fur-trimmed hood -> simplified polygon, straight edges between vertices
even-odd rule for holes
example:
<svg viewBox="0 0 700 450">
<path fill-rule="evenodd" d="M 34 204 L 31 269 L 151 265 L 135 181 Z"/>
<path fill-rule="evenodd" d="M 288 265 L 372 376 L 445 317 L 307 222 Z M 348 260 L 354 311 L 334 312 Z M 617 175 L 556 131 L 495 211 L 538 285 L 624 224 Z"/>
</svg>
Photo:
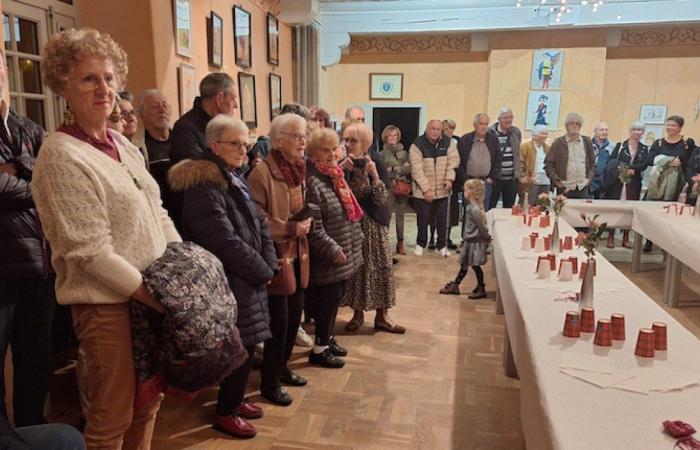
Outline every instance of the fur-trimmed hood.
<svg viewBox="0 0 700 450">
<path fill-rule="evenodd" d="M 207 159 L 187 159 L 179 162 L 172 167 L 168 172 L 168 183 L 173 191 L 182 192 L 203 185 L 212 185 L 217 187 L 222 190 L 228 190 L 230 183 L 222 168 L 214 161 Z"/>
</svg>

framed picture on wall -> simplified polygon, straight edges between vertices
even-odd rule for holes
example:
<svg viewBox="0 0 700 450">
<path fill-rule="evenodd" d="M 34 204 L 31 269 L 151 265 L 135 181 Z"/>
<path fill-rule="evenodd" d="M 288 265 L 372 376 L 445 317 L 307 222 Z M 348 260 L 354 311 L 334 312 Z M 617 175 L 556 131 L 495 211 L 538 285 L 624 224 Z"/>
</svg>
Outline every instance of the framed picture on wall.
<svg viewBox="0 0 700 450">
<path fill-rule="evenodd" d="M 651 146 L 655 140 L 662 138 L 664 135 L 664 125 L 645 125 L 645 131 L 642 137 L 641 141 L 648 146 Z"/>
<path fill-rule="evenodd" d="M 276 116 L 280 114 L 282 106 L 282 87 L 281 85 L 282 81 L 280 76 L 272 73 L 270 73 L 269 77 L 270 111 L 270 120 L 274 119 Z"/>
<path fill-rule="evenodd" d="M 190 0 L 173 0 L 174 24 L 175 30 L 176 52 L 179 55 L 190 57 L 192 56 L 192 46 L 191 13 L 191 4 Z"/>
<path fill-rule="evenodd" d="M 213 11 L 211 11 L 210 25 L 209 30 L 209 64 L 219 68 L 223 66 L 223 19 Z"/>
<path fill-rule="evenodd" d="M 233 11 L 233 24 L 235 60 L 235 64 L 242 67 L 247 68 L 252 67 L 252 53 L 251 30 L 251 13 L 238 6 L 234 6 Z"/>
<path fill-rule="evenodd" d="M 181 64 L 178 68 L 178 77 L 179 99 L 180 115 L 181 115 L 190 110 L 193 106 L 194 100 L 197 95 L 197 90 L 195 72 L 195 68 L 187 64 Z"/>
<path fill-rule="evenodd" d="M 279 23 L 277 17 L 270 13 L 267 13 L 267 54 L 269 63 L 275 65 L 279 65 Z"/>
<path fill-rule="evenodd" d="M 533 51 L 533 61 L 531 77 L 531 89 L 542 90 L 559 90 L 561 86 L 563 59 L 564 53 L 562 49 L 539 49 Z"/>
<path fill-rule="evenodd" d="M 530 130 L 536 125 L 545 125 L 549 130 L 553 130 L 557 129 L 559 112 L 560 107 L 561 93 L 554 91 L 530 91 L 528 95 L 528 99 L 526 111 L 525 129 Z"/>
<path fill-rule="evenodd" d="M 257 110 L 255 84 L 255 76 L 247 73 L 239 72 L 238 75 L 238 80 L 241 118 L 249 128 L 255 128 L 257 125 Z"/>
<path fill-rule="evenodd" d="M 370 100 L 402 100 L 403 77 L 403 73 L 370 73 Z"/>
<path fill-rule="evenodd" d="M 666 119 L 667 115 L 667 105 L 642 104 L 640 110 L 640 121 L 645 124 L 665 124 Z"/>
</svg>

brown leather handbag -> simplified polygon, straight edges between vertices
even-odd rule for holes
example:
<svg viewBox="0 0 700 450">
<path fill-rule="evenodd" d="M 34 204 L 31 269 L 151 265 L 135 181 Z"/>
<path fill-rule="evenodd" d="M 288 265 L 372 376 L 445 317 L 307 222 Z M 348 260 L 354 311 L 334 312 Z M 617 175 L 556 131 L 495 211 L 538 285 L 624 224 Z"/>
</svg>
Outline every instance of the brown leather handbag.
<svg viewBox="0 0 700 450">
<path fill-rule="evenodd" d="M 275 242 L 278 254 L 278 264 L 280 268 L 278 273 L 274 276 L 268 288 L 268 294 L 278 296 L 286 296 L 294 294 L 299 287 L 305 290 L 308 286 L 309 276 L 308 264 L 303 264 L 308 260 L 309 254 L 309 248 L 307 236 L 302 236 L 298 238 L 282 242 Z M 298 284 L 295 272 L 294 263 L 298 257 L 300 260 L 300 279 Z"/>
</svg>

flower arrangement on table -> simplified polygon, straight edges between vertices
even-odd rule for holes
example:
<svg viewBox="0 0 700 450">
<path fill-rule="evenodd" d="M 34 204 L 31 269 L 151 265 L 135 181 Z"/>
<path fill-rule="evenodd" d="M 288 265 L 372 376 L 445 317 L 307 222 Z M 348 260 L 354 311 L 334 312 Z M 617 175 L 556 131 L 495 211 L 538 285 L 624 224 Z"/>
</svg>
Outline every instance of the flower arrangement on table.
<svg viewBox="0 0 700 450">
<path fill-rule="evenodd" d="M 575 242 L 578 247 L 583 247 L 586 255 L 589 259 L 594 257 L 603 233 L 607 230 L 607 223 L 597 223 L 598 214 L 590 218 L 583 213 L 582 212 L 581 217 L 588 227 L 587 233 L 579 232 Z"/>
<path fill-rule="evenodd" d="M 550 211 L 553 212 L 556 217 L 559 217 L 566 203 L 567 198 L 563 195 L 559 195 L 554 197 L 544 192 L 539 194 L 535 204 L 539 206 L 542 211 L 548 214 Z"/>
</svg>

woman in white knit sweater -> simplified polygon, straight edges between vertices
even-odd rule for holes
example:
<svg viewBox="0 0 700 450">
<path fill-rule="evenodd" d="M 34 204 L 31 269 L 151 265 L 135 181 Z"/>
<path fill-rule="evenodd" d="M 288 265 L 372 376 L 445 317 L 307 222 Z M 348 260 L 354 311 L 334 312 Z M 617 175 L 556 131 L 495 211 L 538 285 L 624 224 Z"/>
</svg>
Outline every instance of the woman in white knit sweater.
<svg viewBox="0 0 700 450">
<path fill-rule="evenodd" d="M 66 99 L 69 107 L 62 126 L 45 140 L 39 153 L 32 184 L 32 190 L 43 228 L 52 248 L 52 262 L 57 275 L 56 290 L 59 303 L 71 305 L 75 331 L 85 356 L 90 403 L 87 409 L 85 435 L 88 448 L 111 449 L 149 449 L 160 399 L 139 410 L 134 410 L 135 380 L 129 319 L 129 300 L 136 300 L 162 311 L 143 283 L 141 271 L 163 254 L 168 242 L 179 241 L 179 236 L 161 203 L 158 186 L 146 170 L 143 158 L 138 149 L 117 133 L 107 129 L 107 121 L 115 106 L 115 92 L 124 84 L 127 73 L 127 57 L 122 48 L 108 36 L 91 29 L 69 29 L 52 36 L 44 48 L 43 81 L 54 91 Z"/>
</svg>

